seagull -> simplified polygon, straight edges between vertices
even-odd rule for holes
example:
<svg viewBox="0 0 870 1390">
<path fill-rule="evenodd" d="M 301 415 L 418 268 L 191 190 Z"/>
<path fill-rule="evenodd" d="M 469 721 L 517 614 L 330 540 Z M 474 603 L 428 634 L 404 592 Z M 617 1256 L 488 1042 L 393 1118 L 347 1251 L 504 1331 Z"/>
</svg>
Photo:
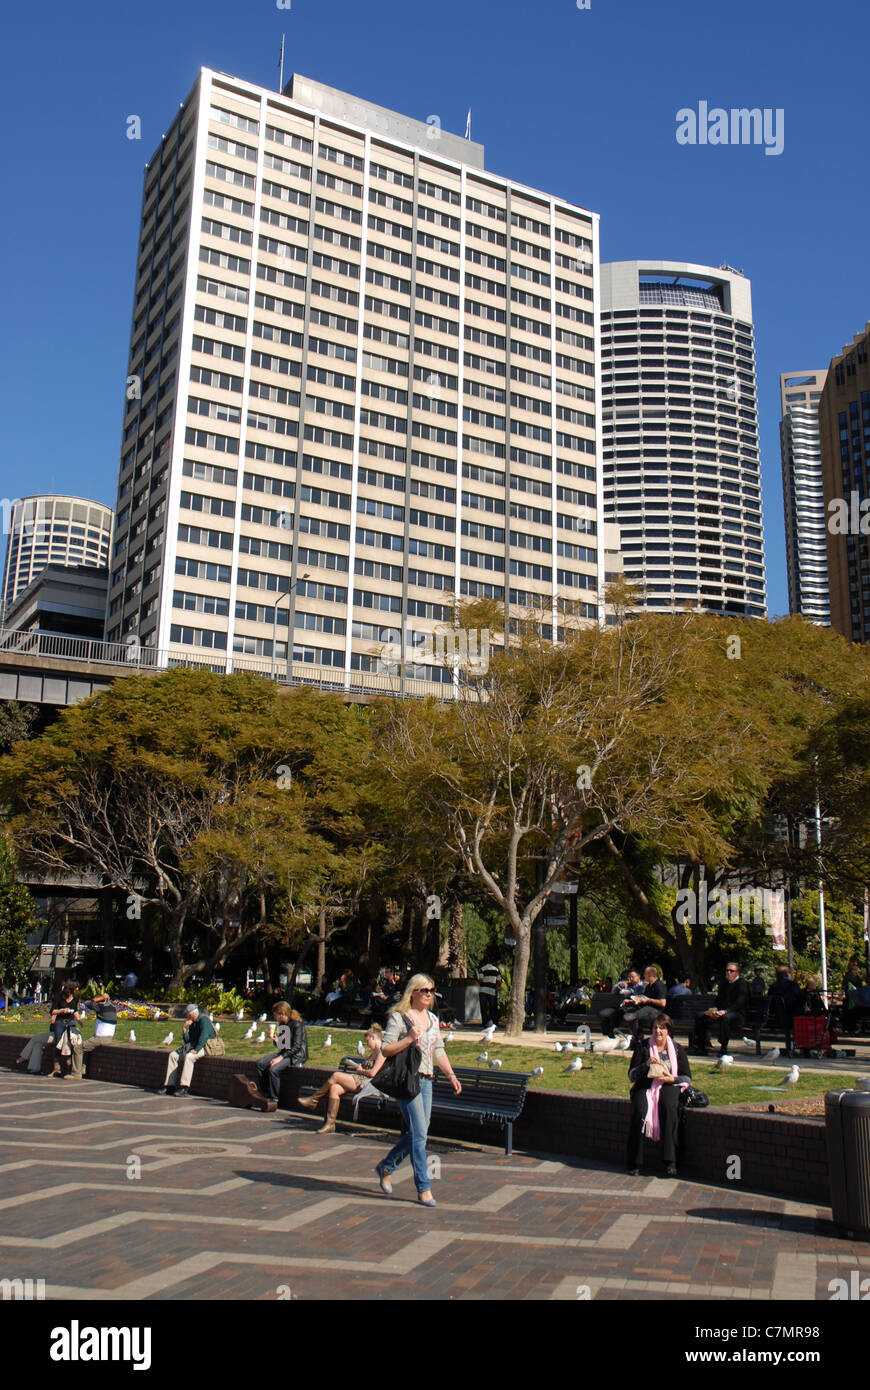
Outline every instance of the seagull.
<svg viewBox="0 0 870 1390">
<path fill-rule="evenodd" d="M 601 1039 L 593 1045 L 592 1050 L 593 1054 L 604 1055 L 626 1050 L 628 1043 L 628 1039 L 621 1037 L 605 1038 Z"/>
<path fill-rule="evenodd" d="M 244 1017 L 244 1010 L 240 1009 L 237 1013 L 235 1017 L 237 1021 L 243 1021 Z"/>
<path fill-rule="evenodd" d="M 562 1052 L 573 1052 L 574 1048 L 573 1044 L 569 1041 L 566 1041 L 563 1045 Z"/>
<path fill-rule="evenodd" d="M 617 1050 L 620 1051 L 627 1051 L 631 1045 L 631 1039 L 624 1035 L 620 1034 L 618 1039 Z"/>
<path fill-rule="evenodd" d="M 173 1032 L 169 1032 L 166 1036 L 162 1041 L 163 1045 L 168 1045 L 172 1043 L 174 1036 Z"/>
<path fill-rule="evenodd" d="M 563 1045 L 559 1042 L 554 1043 L 554 1050 L 558 1053 L 563 1053 Z"/>
<path fill-rule="evenodd" d="M 135 1031 L 131 1028 L 129 1036 L 129 1041 L 134 1042 L 136 1041 L 136 1036 Z"/>
<path fill-rule="evenodd" d="M 255 1028 L 253 1024 L 251 1024 L 247 1032 L 243 1036 L 243 1041 L 248 1041 L 253 1037 L 255 1032 Z"/>
<path fill-rule="evenodd" d="M 565 1068 L 562 1069 L 562 1074 L 579 1072 L 583 1066 L 582 1058 L 578 1056 L 572 1060 L 570 1064 Z"/>
<path fill-rule="evenodd" d="M 718 1058 L 715 1069 L 721 1071 L 731 1066 L 734 1060 L 732 1055 L 723 1053 Z"/>
<path fill-rule="evenodd" d="M 544 1068 L 539 1066 L 539 1067 L 535 1068 L 531 1074 L 533 1076 L 540 1076 L 544 1074 Z"/>
<path fill-rule="evenodd" d="M 331 1033 L 329 1033 L 321 1046 L 324 1049 L 330 1047 L 332 1044 L 332 1037 Z"/>
<path fill-rule="evenodd" d="M 489 1062 L 489 1068 L 496 1070 L 501 1068 L 503 1064 L 500 1059 L 494 1059 Z"/>
<path fill-rule="evenodd" d="M 747 1037 L 743 1036 L 741 1040 L 746 1047 L 750 1048 L 754 1048 L 755 1044 L 754 1040 Z"/>
<path fill-rule="evenodd" d="M 208 1018 L 210 1022 L 214 1023 L 214 1016 L 213 1012 L 209 1012 L 208 1017 Z"/>
<path fill-rule="evenodd" d="M 796 1085 L 800 1076 L 800 1072 L 797 1065 L 793 1065 L 783 1078 L 778 1086 L 754 1086 L 753 1089 L 766 1089 L 770 1090 L 790 1087 Z"/>
<path fill-rule="evenodd" d="M 773 1062 L 778 1060 L 781 1054 L 781 1050 L 778 1046 L 774 1046 L 765 1053 L 763 1060 Z"/>
<path fill-rule="evenodd" d="M 263 1022 L 267 1019 L 267 1015 L 268 1014 L 264 1013 L 259 1016 L 258 1022 Z"/>
<path fill-rule="evenodd" d="M 362 1041 L 358 1041 L 357 1046 L 357 1052 L 360 1057 L 365 1056 L 365 1049 Z"/>
<path fill-rule="evenodd" d="M 476 1059 L 478 1063 L 485 1063 L 488 1059 L 488 1051 L 484 1050 Z"/>
<path fill-rule="evenodd" d="M 216 1031 L 216 1032 L 220 1033 L 221 1027 L 221 1022 L 219 1021 L 214 1024 Z"/>
<path fill-rule="evenodd" d="M 260 1034 L 256 1038 L 254 1041 L 258 1044 L 262 1044 L 266 1039 L 265 1032 L 261 1030 Z"/>
<path fill-rule="evenodd" d="M 445 1036 L 443 1040 L 444 1044 L 449 1044 L 453 1039 L 454 1035 L 453 1031 L 449 1031 Z"/>
<path fill-rule="evenodd" d="M 496 1025 L 491 1023 L 485 1028 L 479 1041 L 485 1043 L 491 1041 L 496 1029 Z"/>
</svg>

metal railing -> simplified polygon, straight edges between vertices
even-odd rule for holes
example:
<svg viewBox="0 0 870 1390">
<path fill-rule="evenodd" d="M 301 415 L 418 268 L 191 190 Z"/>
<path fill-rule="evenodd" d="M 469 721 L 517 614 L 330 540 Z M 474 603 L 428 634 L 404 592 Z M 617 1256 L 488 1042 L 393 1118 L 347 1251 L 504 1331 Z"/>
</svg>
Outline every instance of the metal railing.
<svg viewBox="0 0 870 1390">
<path fill-rule="evenodd" d="M 129 672 L 158 671 L 181 666 L 226 674 L 230 671 L 253 672 L 271 678 L 271 660 L 216 653 L 197 655 L 178 645 L 162 649 L 131 643 L 107 642 L 35 631 L 22 631 L 0 627 L 0 655 L 23 656 L 80 663 L 94 663 L 122 668 Z M 353 671 L 293 661 L 288 672 L 286 661 L 282 661 L 273 677 L 283 684 L 303 685 L 329 691 L 420 698 L 433 695 L 450 700 L 454 693 L 453 685 L 381 672 Z"/>
</svg>

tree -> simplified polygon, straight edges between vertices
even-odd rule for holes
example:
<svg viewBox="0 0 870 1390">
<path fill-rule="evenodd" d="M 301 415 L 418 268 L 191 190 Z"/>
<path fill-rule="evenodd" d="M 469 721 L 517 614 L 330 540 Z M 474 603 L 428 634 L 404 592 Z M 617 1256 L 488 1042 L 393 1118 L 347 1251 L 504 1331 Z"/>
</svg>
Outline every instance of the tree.
<svg viewBox="0 0 870 1390">
<path fill-rule="evenodd" d="M 382 770 L 400 784 L 411 822 L 425 821 L 433 837 L 445 837 L 458 853 L 463 867 L 499 907 L 516 946 L 506 1032 L 516 1034 L 522 1029 L 533 925 L 566 866 L 598 842 L 616 843 L 630 833 L 673 842 L 714 838 L 716 830 L 702 804 L 710 786 L 719 777 L 717 723 L 680 720 L 687 662 L 696 673 L 696 699 L 709 703 L 710 692 L 704 689 L 703 649 L 711 644 L 707 629 L 688 616 L 666 619 L 644 616 L 608 629 L 588 628 L 572 632 L 556 647 L 529 623 L 507 653 L 495 655 L 485 679 L 464 681 L 451 705 L 395 703 L 385 710 L 380 738 Z M 728 746 L 724 727 L 718 737 Z"/>
<path fill-rule="evenodd" d="M 286 936 L 327 877 L 333 892 L 342 872 L 334 850 L 343 838 L 365 838 L 347 768 L 360 763 L 367 722 L 335 700 L 308 689 L 284 691 L 257 675 L 223 675 L 179 668 L 156 675 L 129 675 L 105 692 L 67 711 L 41 738 L 15 749 L 0 765 L 0 798 L 11 806 L 11 828 L 29 864 L 54 871 L 77 863 L 124 892 L 132 921 L 148 906 L 160 909 L 177 985 L 222 965 L 233 951 L 264 933 Z"/>
<path fill-rule="evenodd" d="M 27 704 L 22 705 L 15 701 L 2 701 L 0 705 L 0 755 L 8 752 L 20 740 L 29 738 L 39 712 L 37 706 Z"/>
<path fill-rule="evenodd" d="M 0 979 L 8 1005 L 8 988 L 17 983 L 31 967 L 33 952 L 27 945 L 26 937 L 37 930 L 39 925 L 35 902 L 27 888 L 16 881 L 17 858 L 11 842 L 7 836 L 0 834 Z"/>
</svg>

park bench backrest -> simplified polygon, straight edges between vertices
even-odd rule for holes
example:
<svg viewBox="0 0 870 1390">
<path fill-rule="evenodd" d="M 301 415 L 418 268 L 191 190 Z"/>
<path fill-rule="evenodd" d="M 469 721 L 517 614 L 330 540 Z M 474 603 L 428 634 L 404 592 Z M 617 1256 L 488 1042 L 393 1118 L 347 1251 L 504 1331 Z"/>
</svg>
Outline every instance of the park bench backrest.
<svg viewBox="0 0 870 1390">
<path fill-rule="evenodd" d="M 463 1088 L 462 1095 L 456 1099 L 458 1103 L 499 1114 L 518 1116 L 522 1109 L 530 1074 L 459 1066 L 455 1066 L 454 1071 Z M 434 1080 L 433 1101 L 453 1101 L 453 1091 L 447 1078 L 439 1074 Z"/>
</svg>

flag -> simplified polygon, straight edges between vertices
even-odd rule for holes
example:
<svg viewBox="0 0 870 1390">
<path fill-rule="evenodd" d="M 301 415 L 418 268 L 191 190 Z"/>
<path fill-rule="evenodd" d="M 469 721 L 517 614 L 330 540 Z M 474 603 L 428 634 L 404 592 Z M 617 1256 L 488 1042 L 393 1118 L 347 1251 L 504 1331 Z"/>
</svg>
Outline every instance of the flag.
<svg viewBox="0 0 870 1390">
<path fill-rule="evenodd" d="M 472 111 L 470 107 L 468 110 L 465 138 L 468 140 L 472 139 L 471 138 L 471 121 Z"/>
</svg>

